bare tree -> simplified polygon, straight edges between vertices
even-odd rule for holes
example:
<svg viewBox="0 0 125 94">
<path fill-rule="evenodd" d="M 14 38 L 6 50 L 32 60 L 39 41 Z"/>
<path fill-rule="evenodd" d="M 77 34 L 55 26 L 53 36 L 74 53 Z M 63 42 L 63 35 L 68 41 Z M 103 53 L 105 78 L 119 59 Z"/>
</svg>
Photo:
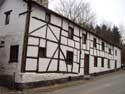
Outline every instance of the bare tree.
<svg viewBox="0 0 125 94">
<path fill-rule="evenodd" d="M 83 1 L 85 0 L 58 0 L 57 5 L 55 5 L 55 8 L 54 8 L 56 12 L 70 19 L 75 22 L 76 22 L 81 25 L 86 25 L 93 24 L 93 23 L 95 20 L 95 14 L 91 11 L 89 3 L 85 2 Z"/>
</svg>

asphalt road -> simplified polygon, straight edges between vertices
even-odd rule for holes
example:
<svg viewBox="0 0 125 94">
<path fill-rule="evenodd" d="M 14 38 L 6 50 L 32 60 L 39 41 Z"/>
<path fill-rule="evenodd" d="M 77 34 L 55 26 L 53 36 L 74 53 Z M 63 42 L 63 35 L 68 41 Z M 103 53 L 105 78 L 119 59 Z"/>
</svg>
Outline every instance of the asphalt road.
<svg viewBox="0 0 125 94">
<path fill-rule="evenodd" d="M 105 76 L 103 78 L 95 80 L 85 84 L 74 87 L 65 88 L 63 89 L 57 90 L 50 92 L 38 93 L 41 94 L 125 94 L 125 71 L 111 75 Z"/>
</svg>

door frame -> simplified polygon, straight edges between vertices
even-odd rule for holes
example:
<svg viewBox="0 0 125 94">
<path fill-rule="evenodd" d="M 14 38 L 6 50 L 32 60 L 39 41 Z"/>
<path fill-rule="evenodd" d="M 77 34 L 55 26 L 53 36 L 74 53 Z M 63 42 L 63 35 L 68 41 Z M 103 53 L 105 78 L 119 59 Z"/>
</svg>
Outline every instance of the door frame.
<svg viewBox="0 0 125 94">
<path fill-rule="evenodd" d="M 84 57 L 84 75 L 89 75 L 90 73 L 89 67 L 90 69 L 89 64 L 90 66 L 89 59 L 90 58 L 89 54 L 85 54 Z"/>
</svg>

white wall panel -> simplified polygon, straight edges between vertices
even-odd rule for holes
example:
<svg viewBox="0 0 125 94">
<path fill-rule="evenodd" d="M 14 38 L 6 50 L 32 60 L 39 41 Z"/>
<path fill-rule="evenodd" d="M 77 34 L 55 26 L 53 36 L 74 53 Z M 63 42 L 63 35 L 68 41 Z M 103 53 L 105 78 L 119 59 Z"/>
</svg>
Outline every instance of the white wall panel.
<svg viewBox="0 0 125 94">
<path fill-rule="evenodd" d="M 37 59 L 27 59 L 26 62 L 26 70 L 29 71 L 36 71 L 37 67 Z"/>
<path fill-rule="evenodd" d="M 27 56 L 32 57 L 37 57 L 38 55 L 38 47 L 34 47 L 28 46 L 27 52 Z"/>
<path fill-rule="evenodd" d="M 49 71 L 57 71 L 57 60 L 52 60 L 51 64 L 50 64 L 48 72 Z"/>
<path fill-rule="evenodd" d="M 30 37 L 29 36 L 28 43 L 29 44 L 34 45 L 38 45 L 39 43 L 39 39 L 38 38 Z"/>
<path fill-rule="evenodd" d="M 66 67 L 66 63 L 64 61 L 60 61 L 60 71 L 67 71 Z"/>
<path fill-rule="evenodd" d="M 47 55 L 48 57 L 52 57 L 54 53 L 57 48 L 58 45 L 56 43 L 48 42 L 47 43 Z M 58 54 L 58 50 L 55 55 L 55 57 L 58 57 L 57 52 Z"/>
<path fill-rule="evenodd" d="M 40 39 L 40 47 L 45 47 L 46 40 L 42 39 Z"/>
<path fill-rule="evenodd" d="M 50 59 L 43 58 L 39 58 L 39 72 L 46 71 L 49 63 Z"/>
<path fill-rule="evenodd" d="M 61 26 L 61 18 L 54 15 L 51 15 L 51 23 L 58 26 Z"/>
<path fill-rule="evenodd" d="M 45 38 L 46 32 L 46 26 L 32 33 L 31 35 L 39 37 Z"/>
</svg>

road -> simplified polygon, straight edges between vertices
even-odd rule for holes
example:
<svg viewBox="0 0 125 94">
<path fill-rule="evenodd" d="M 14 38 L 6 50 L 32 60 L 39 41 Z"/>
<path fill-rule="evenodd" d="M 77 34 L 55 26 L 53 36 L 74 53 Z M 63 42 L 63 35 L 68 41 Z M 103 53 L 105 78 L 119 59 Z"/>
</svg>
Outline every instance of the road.
<svg viewBox="0 0 125 94">
<path fill-rule="evenodd" d="M 80 84 L 76 84 L 76 82 L 72 82 L 70 83 L 75 83 L 76 86 L 62 87 L 64 88 L 59 89 L 58 86 L 53 90 L 52 88 L 48 88 L 46 92 L 43 91 L 42 88 L 38 89 L 37 88 L 35 89 L 31 89 L 24 91 L 18 91 L 5 89 L 1 87 L 0 88 L 0 94 L 125 94 L 125 70 L 120 71 L 113 73 L 108 74 L 95 77 L 91 80 L 86 80 L 88 81 L 83 80 L 83 82 L 81 79 Z M 84 82 L 86 83 L 83 83 Z"/>
<path fill-rule="evenodd" d="M 103 78 L 95 80 L 85 84 L 74 87 L 66 88 L 58 90 L 57 90 L 50 92 L 38 93 L 41 94 L 125 94 L 125 71 L 121 72 L 123 73 L 119 72 L 121 73 L 117 73 L 113 75 L 104 76 Z"/>
</svg>

